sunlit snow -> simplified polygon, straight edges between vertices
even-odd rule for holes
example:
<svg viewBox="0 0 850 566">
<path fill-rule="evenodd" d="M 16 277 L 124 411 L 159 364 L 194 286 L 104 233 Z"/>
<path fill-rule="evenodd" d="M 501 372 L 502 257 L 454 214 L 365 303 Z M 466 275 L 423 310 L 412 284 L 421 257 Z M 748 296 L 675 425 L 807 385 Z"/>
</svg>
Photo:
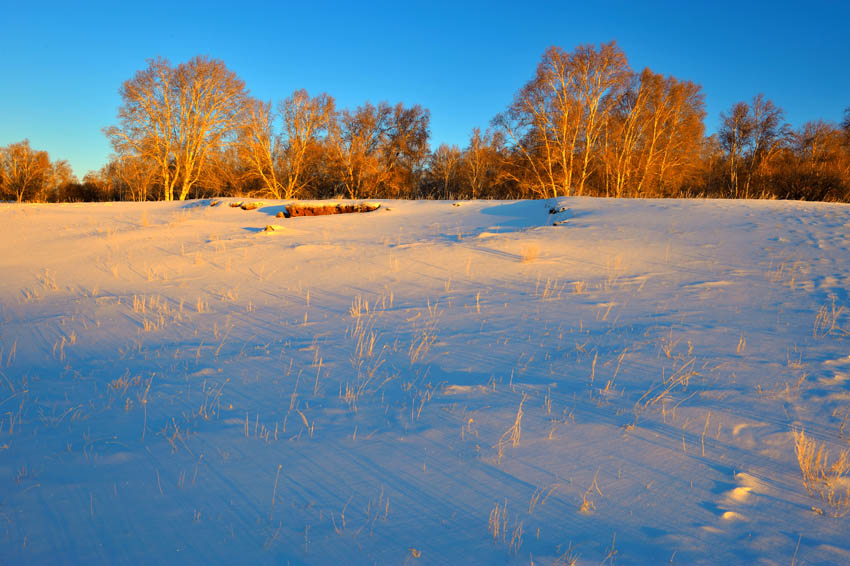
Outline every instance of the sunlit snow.
<svg viewBox="0 0 850 566">
<path fill-rule="evenodd" d="M 384 202 L 372 213 L 278 219 L 284 202 L 266 201 L 256 211 L 192 202 L 0 206 L 0 563 L 547 564 L 732 564 L 850 564 L 849 507 L 807 491 L 795 452 L 794 431 L 803 431 L 835 459 L 850 446 L 850 206 L 818 203 L 564 198 L 544 201 Z"/>
</svg>

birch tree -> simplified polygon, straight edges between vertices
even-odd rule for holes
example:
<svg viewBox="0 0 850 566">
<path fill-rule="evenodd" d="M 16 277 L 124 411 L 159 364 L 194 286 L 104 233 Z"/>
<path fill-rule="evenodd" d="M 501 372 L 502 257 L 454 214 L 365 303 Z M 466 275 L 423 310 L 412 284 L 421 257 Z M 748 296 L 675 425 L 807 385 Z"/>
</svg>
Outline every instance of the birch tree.
<svg viewBox="0 0 850 566">
<path fill-rule="evenodd" d="M 280 104 L 280 111 L 283 121 L 283 137 L 280 143 L 280 154 L 282 161 L 283 181 L 282 186 L 283 198 L 290 199 L 302 193 L 309 180 L 307 175 L 311 153 L 315 152 L 320 140 L 329 130 L 336 117 L 334 98 L 324 93 L 311 98 L 306 90 L 301 89 L 296 91 Z"/>
<path fill-rule="evenodd" d="M 461 161 L 461 174 L 465 184 L 470 190 L 471 198 L 481 198 L 486 191 L 493 189 L 502 182 L 503 173 L 502 164 L 502 153 L 504 141 L 501 132 L 492 133 L 489 129 L 482 134 L 479 128 L 473 128 L 468 147 L 464 151 Z"/>
<path fill-rule="evenodd" d="M 456 191 L 458 178 L 458 172 L 461 159 L 461 150 L 455 145 L 450 145 L 443 143 L 430 155 L 428 166 L 428 171 L 429 175 L 432 180 L 432 184 L 439 187 L 438 195 L 442 198 L 448 198 Z"/>
<path fill-rule="evenodd" d="M 531 191 L 540 196 L 552 196 L 582 194 L 594 168 L 594 157 L 598 155 L 598 146 L 608 114 L 619 92 L 627 86 L 630 74 L 626 58 L 614 41 L 595 48 L 591 45 L 579 46 L 572 54 L 553 46 L 545 51 L 534 78 L 521 89 L 506 112 L 496 117 L 494 124 L 503 131 L 517 151 L 524 156 L 531 172 Z"/>
<path fill-rule="evenodd" d="M 123 102 L 118 112 L 119 125 L 107 128 L 105 132 L 118 154 L 142 157 L 156 164 L 165 200 L 173 200 L 176 190 L 179 199 L 184 200 L 200 177 L 209 154 L 231 142 L 247 97 L 244 83 L 220 61 L 198 56 L 174 68 L 163 58 L 149 60 L 146 68 L 124 83 L 119 91 Z"/>
<path fill-rule="evenodd" d="M 119 94 L 124 102 L 118 111 L 119 125 L 109 127 L 104 130 L 119 158 L 137 157 L 151 161 L 156 167 L 164 200 L 172 200 L 175 186 L 180 174 L 180 165 L 175 161 L 176 144 L 175 133 L 176 111 L 172 98 L 174 93 L 174 71 L 168 61 L 162 58 L 148 60 L 148 68 L 137 72 L 135 76 L 122 84 Z"/>
<path fill-rule="evenodd" d="M 751 105 L 753 125 L 754 125 L 745 184 L 745 198 L 749 197 L 751 184 L 753 177 L 761 172 L 771 162 L 790 135 L 790 128 L 784 121 L 784 112 L 770 100 L 765 98 L 762 93 L 754 97 Z"/>
<path fill-rule="evenodd" d="M 612 42 L 600 46 L 598 50 L 591 45 L 585 45 L 578 48 L 572 56 L 572 65 L 577 88 L 576 93 L 582 113 L 583 140 L 581 170 L 578 191 L 579 195 L 583 194 L 586 183 L 592 172 L 592 158 L 597 148 L 600 135 L 607 121 L 607 115 L 618 94 L 626 87 L 631 73 L 624 53 Z"/>
<path fill-rule="evenodd" d="M 644 114 L 646 119 L 642 132 L 642 141 L 638 157 L 641 165 L 636 190 L 636 196 L 652 195 L 661 197 L 667 190 L 667 183 L 680 179 L 687 164 L 696 160 L 704 130 L 703 121 L 705 115 L 703 95 L 699 86 L 689 81 L 681 81 L 671 76 L 665 77 L 647 70 L 641 76 L 641 90 L 645 90 L 647 94 Z"/>
<path fill-rule="evenodd" d="M 760 94 L 754 97 L 751 105 L 744 102 L 736 103 L 728 114 L 721 114 L 722 121 L 719 136 L 722 146 L 726 153 L 730 188 L 736 198 L 740 196 L 750 198 L 751 185 L 755 178 L 763 172 L 790 136 L 789 126 L 783 122 L 783 111 L 770 101 Z"/>
<path fill-rule="evenodd" d="M 428 143 L 429 135 L 430 112 L 418 105 L 407 107 L 398 102 L 387 115 L 385 132 L 381 140 L 380 152 L 382 156 L 382 166 L 385 173 L 378 189 L 381 195 L 386 198 L 397 198 L 403 194 L 413 194 L 416 188 L 423 168 L 430 152 Z"/>
<path fill-rule="evenodd" d="M 647 100 L 649 91 L 645 77 L 652 72 L 645 68 L 639 79 L 635 77 L 631 86 L 617 100 L 613 111 L 609 114 L 605 140 L 606 186 L 606 197 L 611 193 L 616 197 L 623 197 L 637 169 L 637 157 L 647 121 Z"/>
<path fill-rule="evenodd" d="M 28 139 L 9 145 L 0 149 L 0 190 L 5 198 L 12 198 L 19 203 L 25 200 L 44 200 L 43 195 L 46 186 L 49 182 L 51 175 L 51 164 L 47 152 L 31 149 Z"/>
<path fill-rule="evenodd" d="M 374 195 L 377 187 L 385 180 L 386 172 L 382 166 L 380 151 L 386 139 L 389 117 L 392 110 L 385 102 L 376 107 L 367 103 L 353 111 L 343 110 L 339 120 L 333 124 L 330 133 L 330 146 L 334 160 L 338 180 L 348 198 L 354 199 Z"/>
<path fill-rule="evenodd" d="M 238 151 L 240 157 L 247 167 L 247 177 L 257 180 L 262 184 L 264 191 L 277 199 L 281 198 L 283 188 L 280 179 L 280 139 L 275 130 L 276 115 L 272 108 L 272 103 L 251 99 L 246 105 L 238 143 Z"/>
<path fill-rule="evenodd" d="M 728 182 L 729 188 L 736 199 L 739 195 L 739 171 L 745 147 L 750 141 L 754 127 L 748 105 L 744 102 L 739 102 L 734 105 L 728 114 L 721 113 L 721 125 L 718 135 L 721 146 L 725 152 L 727 157 Z"/>
</svg>

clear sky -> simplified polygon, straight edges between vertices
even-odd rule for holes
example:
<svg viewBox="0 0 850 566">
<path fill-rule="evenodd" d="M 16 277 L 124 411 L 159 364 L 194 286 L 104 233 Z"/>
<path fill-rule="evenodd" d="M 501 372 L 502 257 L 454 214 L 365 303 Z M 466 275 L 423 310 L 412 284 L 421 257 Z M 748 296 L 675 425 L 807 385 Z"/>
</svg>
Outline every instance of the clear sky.
<svg viewBox="0 0 850 566">
<path fill-rule="evenodd" d="M 571 51 L 576 45 L 617 40 L 635 71 L 645 68 L 700 83 L 706 96 L 709 132 L 716 130 L 720 112 L 761 92 L 786 111 L 786 119 L 795 127 L 809 120 L 839 121 L 850 100 L 850 0 L 747 2 L 538 2 L 534 1 L 332 2 L 255 3 L 248 0 L 233 2 L 19 2 L 0 0 L 0 146 L 27 138 L 34 148 L 48 150 L 53 159 L 68 159 L 78 176 L 104 165 L 111 150 L 100 129 L 115 122 L 119 86 L 158 54 L 177 64 L 199 53 L 223 60 L 258 98 L 280 100 L 299 88 L 334 95 L 339 107 L 352 107 L 369 100 L 419 104 L 431 111 L 431 147 L 443 142 L 465 145 L 472 127 L 487 127 L 491 118 L 509 104 L 515 92 L 532 76 L 545 48 L 554 44 Z"/>
</svg>

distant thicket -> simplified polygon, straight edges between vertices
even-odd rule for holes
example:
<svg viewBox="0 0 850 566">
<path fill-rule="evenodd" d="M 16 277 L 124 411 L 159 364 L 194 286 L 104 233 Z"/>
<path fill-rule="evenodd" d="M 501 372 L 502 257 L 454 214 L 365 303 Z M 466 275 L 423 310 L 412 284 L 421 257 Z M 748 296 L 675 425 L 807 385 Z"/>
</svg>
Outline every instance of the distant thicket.
<svg viewBox="0 0 850 566">
<path fill-rule="evenodd" d="M 152 200 L 251 195 L 279 198 L 541 198 L 558 196 L 767 198 L 850 201 L 850 107 L 840 125 L 817 120 L 794 130 L 784 120 L 783 111 L 761 94 L 722 113 L 720 131 L 706 137 L 704 99 L 700 85 L 645 69 L 638 73 L 630 69 L 625 55 L 614 42 L 598 46 L 586 45 L 569 52 L 553 46 L 544 53 L 533 77 L 517 92 L 511 105 L 484 130 L 474 128 L 466 147 L 429 145 L 429 111 L 417 105 L 366 104 L 352 109 L 338 109 L 332 96 L 299 90 L 277 103 L 252 98 L 239 78 L 220 61 L 198 56 L 174 67 L 165 59 L 155 59 L 120 87 L 121 105 L 116 124 L 103 130 L 116 151 L 107 164 L 78 182 L 65 161 L 50 161 L 46 152 L 31 149 L 27 140 L 0 148 L 0 199 L 22 201 Z"/>
</svg>

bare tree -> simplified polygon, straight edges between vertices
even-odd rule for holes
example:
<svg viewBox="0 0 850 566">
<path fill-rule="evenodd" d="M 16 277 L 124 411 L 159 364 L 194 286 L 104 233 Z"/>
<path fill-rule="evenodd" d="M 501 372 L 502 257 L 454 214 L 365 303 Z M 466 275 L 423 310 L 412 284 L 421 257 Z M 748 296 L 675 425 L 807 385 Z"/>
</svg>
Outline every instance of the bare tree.
<svg viewBox="0 0 850 566">
<path fill-rule="evenodd" d="M 570 195 L 572 191 L 572 176 L 576 145 L 580 129 L 578 105 L 573 94 L 573 79 L 568 66 L 568 56 L 560 48 L 550 47 L 545 53 L 534 78 L 521 89 L 508 109 L 493 120 L 494 125 L 505 133 L 515 148 L 526 160 L 531 174 L 526 185 L 529 191 L 539 197 Z"/>
<path fill-rule="evenodd" d="M 119 156 L 133 156 L 149 160 L 157 166 L 164 200 L 172 200 L 175 186 L 181 172 L 175 157 L 177 152 L 176 119 L 174 92 L 174 70 L 166 59 L 159 58 L 149 60 L 147 68 L 137 72 L 133 78 L 124 82 L 118 92 L 125 103 L 119 108 L 118 115 L 120 125 L 108 127 L 104 131 Z"/>
<path fill-rule="evenodd" d="M 428 164 L 428 172 L 435 185 L 440 186 L 439 194 L 441 198 L 447 198 L 455 192 L 457 188 L 459 166 L 461 158 L 461 150 L 455 145 L 441 144 L 436 150 L 431 153 Z"/>
<path fill-rule="evenodd" d="M 729 115 L 721 114 L 722 122 L 719 133 L 721 144 L 727 154 L 729 171 L 730 185 L 735 197 L 749 198 L 752 183 L 756 176 L 763 173 L 784 143 L 789 139 L 790 128 L 783 120 L 783 111 L 760 93 L 753 98 L 751 105 L 741 102 L 735 104 Z M 740 176 L 744 174 L 742 187 Z"/>
<path fill-rule="evenodd" d="M 770 163 L 780 148 L 787 140 L 790 133 L 790 126 L 784 122 L 784 112 L 771 101 L 765 98 L 763 94 L 758 94 L 752 101 L 752 113 L 754 126 L 745 186 L 745 198 L 749 197 L 751 181 L 754 175 L 758 173 Z"/>
<path fill-rule="evenodd" d="M 309 181 L 307 174 L 311 154 L 316 148 L 322 135 L 327 133 L 336 116 L 334 99 L 323 93 L 311 98 L 305 89 L 296 91 L 280 104 L 280 113 L 283 118 L 283 134 L 280 153 L 283 175 L 283 198 L 290 199 L 301 193 Z"/>
<path fill-rule="evenodd" d="M 728 115 L 721 112 L 721 125 L 718 135 L 721 146 L 726 153 L 728 162 L 729 185 L 736 199 L 739 195 L 739 172 L 742 156 L 753 135 L 754 125 L 749 111 L 749 107 L 744 101 L 734 104 Z"/>
<path fill-rule="evenodd" d="M 155 165 L 147 160 L 142 156 L 128 154 L 123 156 L 113 156 L 108 163 L 96 172 L 89 172 L 84 178 L 84 183 L 92 189 L 96 189 L 98 198 L 105 198 L 122 200 L 145 201 L 152 195 L 159 173 Z"/>
<path fill-rule="evenodd" d="M 779 163 L 778 170 L 771 175 L 771 188 L 774 194 L 783 198 L 794 198 L 844 200 L 850 195 L 850 148 L 843 144 L 841 129 L 833 124 L 819 120 L 812 122 L 807 122 L 789 137 L 791 143 L 780 151 L 776 159 Z"/>
<path fill-rule="evenodd" d="M 385 142 L 390 114 L 392 110 L 385 102 L 376 107 L 367 103 L 352 112 L 346 109 L 342 113 L 338 122 L 333 124 L 330 133 L 330 140 L 339 182 L 348 197 L 353 199 L 373 195 L 386 176 L 386 171 L 382 165 L 380 151 Z"/>
<path fill-rule="evenodd" d="M 64 200 L 64 194 L 69 186 L 78 184 L 78 180 L 67 160 L 56 160 L 51 163 L 46 179 L 42 200 L 48 200 L 52 202 L 58 202 Z"/>
<path fill-rule="evenodd" d="M 383 197 L 397 198 L 403 194 L 414 194 L 420 175 L 430 152 L 428 143 L 429 135 L 430 113 L 418 105 L 405 108 L 402 103 L 397 103 L 387 115 L 385 134 L 380 148 L 383 168 L 386 173 L 379 188 Z"/>
<path fill-rule="evenodd" d="M 624 53 L 612 42 L 596 48 L 592 45 L 580 46 L 570 54 L 555 46 L 547 49 L 533 79 L 522 88 L 507 111 L 496 117 L 493 123 L 502 130 L 527 161 L 532 173 L 533 184 L 529 189 L 541 196 L 582 194 L 593 169 L 598 143 L 609 112 L 620 91 L 627 86 L 630 71 Z"/>
<path fill-rule="evenodd" d="M 142 156 L 129 156 L 117 163 L 115 172 L 116 176 L 126 188 L 129 198 L 134 201 L 147 201 L 150 194 L 156 174 L 156 170 L 149 161 Z"/>
<path fill-rule="evenodd" d="M 203 194 L 222 196 L 238 196 L 263 190 L 258 185 L 257 180 L 253 178 L 250 171 L 240 155 L 238 145 L 232 145 L 223 147 L 211 153 L 207 160 L 202 174 L 197 183 L 196 193 L 202 190 Z"/>
<path fill-rule="evenodd" d="M 817 175 L 822 171 L 829 160 L 837 144 L 831 143 L 838 132 L 821 120 L 804 124 L 800 130 L 793 135 L 794 147 L 807 169 L 813 172 Z"/>
<path fill-rule="evenodd" d="M 605 194 L 620 197 L 624 196 L 627 188 L 637 170 L 637 156 L 647 122 L 647 99 L 651 90 L 647 87 L 651 71 L 646 68 L 639 77 L 633 77 L 631 86 L 618 97 L 609 115 L 605 135 L 605 165 L 606 169 Z"/>
<path fill-rule="evenodd" d="M 247 96 L 244 83 L 220 61 L 198 56 L 177 67 L 175 75 L 179 104 L 178 137 L 179 141 L 177 159 L 182 165 L 182 183 L 179 199 L 184 200 L 202 173 L 206 159 L 212 151 L 220 149 L 233 139 Z"/>
<path fill-rule="evenodd" d="M 689 81 L 680 81 L 672 77 L 666 77 L 649 72 L 642 75 L 642 83 L 646 80 L 648 93 L 645 116 L 647 120 L 643 133 L 644 137 L 639 157 L 642 164 L 641 175 L 635 192 L 639 197 L 644 195 L 663 196 L 667 193 L 666 184 L 672 179 L 680 182 L 687 165 L 697 157 L 704 132 L 703 121 L 705 115 L 703 95 L 699 86 Z"/>
<path fill-rule="evenodd" d="M 631 73 L 624 53 L 616 46 L 615 41 L 607 44 L 602 44 L 597 51 L 592 45 L 581 46 L 574 52 L 572 59 L 578 98 L 583 111 L 583 156 L 578 194 L 583 194 L 585 184 L 591 173 L 591 159 L 613 101 L 627 84 Z"/>
<path fill-rule="evenodd" d="M 281 198 L 282 186 L 279 173 L 280 151 L 280 136 L 276 134 L 274 124 L 276 117 L 271 103 L 252 99 L 247 102 L 242 125 L 240 129 L 240 137 L 237 145 L 240 157 L 248 166 L 247 177 L 260 181 L 265 191 L 275 198 Z"/>
<path fill-rule="evenodd" d="M 25 200 L 46 200 L 46 188 L 51 184 L 52 168 L 47 152 L 34 150 L 31 148 L 28 139 L 0 148 L 0 189 L 5 198 L 13 198 L 19 203 Z"/>
<path fill-rule="evenodd" d="M 173 69 L 166 59 L 159 58 L 148 61 L 148 67 L 123 84 L 119 92 L 124 102 L 118 112 L 119 126 L 108 127 L 105 131 L 118 155 L 138 155 L 157 164 L 165 200 L 172 200 L 179 185 L 179 199 L 185 199 L 200 176 L 209 153 L 229 143 L 235 131 L 247 95 L 243 82 L 220 61 L 197 56 Z"/>
<path fill-rule="evenodd" d="M 470 137 L 470 143 L 463 153 L 461 163 L 461 174 L 466 186 L 469 187 L 471 199 L 480 198 L 501 183 L 505 175 L 502 166 L 502 156 L 504 141 L 501 132 L 492 132 L 488 130 L 482 134 L 479 128 L 474 128 Z"/>
</svg>

